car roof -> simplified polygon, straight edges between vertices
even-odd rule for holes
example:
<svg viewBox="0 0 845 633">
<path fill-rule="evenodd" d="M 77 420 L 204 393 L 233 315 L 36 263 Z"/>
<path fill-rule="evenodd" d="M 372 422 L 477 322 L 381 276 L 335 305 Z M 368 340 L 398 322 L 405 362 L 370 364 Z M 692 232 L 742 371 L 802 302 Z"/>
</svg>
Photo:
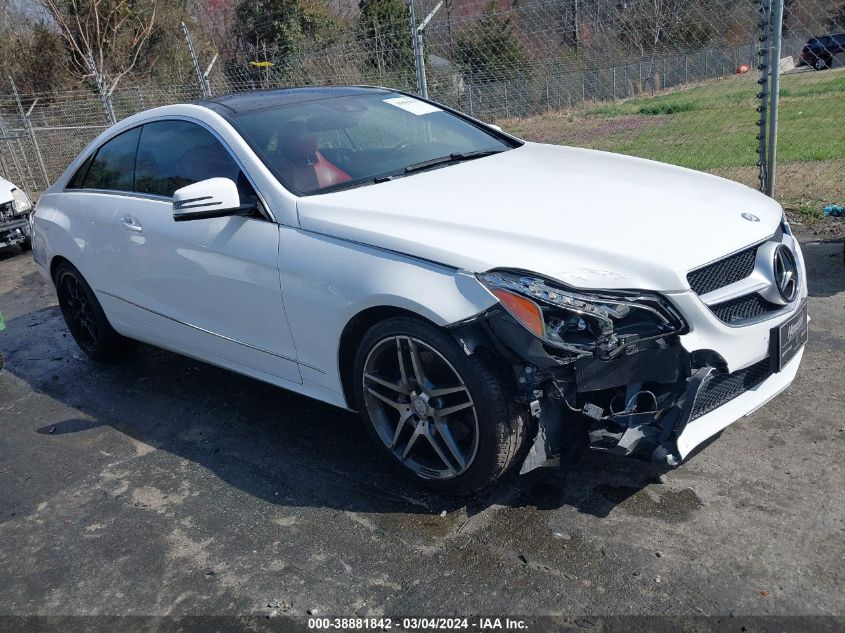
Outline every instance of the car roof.
<svg viewBox="0 0 845 633">
<path fill-rule="evenodd" d="M 395 92 L 385 88 L 361 86 L 322 86 L 318 87 L 298 87 L 262 90 L 230 94 L 194 102 L 197 104 L 224 115 L 238 114 L 263 109 L 269 106 L 294 104 L 346 96 L 354 96 L 368 94 L 387 94 Z"/>
</svg>

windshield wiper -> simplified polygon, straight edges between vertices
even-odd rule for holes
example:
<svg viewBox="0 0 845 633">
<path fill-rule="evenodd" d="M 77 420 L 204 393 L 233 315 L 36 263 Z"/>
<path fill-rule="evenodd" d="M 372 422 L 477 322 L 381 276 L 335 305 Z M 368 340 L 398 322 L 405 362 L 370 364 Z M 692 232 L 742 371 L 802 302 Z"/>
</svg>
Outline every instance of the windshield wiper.
<svg viewBox="0 0 845 633">
<path fill-rule="evenodd" d="M 423 170 L 435 166 L 475 159 L 500 153 L 507 150 L 499 149 L 493 150 L 482 150 L 470 152 L 456 153 L 412 164 L 405 167 L 404 172 L 408 173 Z"/>
<path fill-rule="evenodd" d="M 310 192 L 310 195 L 314 195 L 326 193 L 330 193 L 372 184 L 378 184 L 392 180 L 402 174 L 392 174 L 384 176 L 378 176 L 370 178 L 357 179 L 332 185 Z"/>
</svg>

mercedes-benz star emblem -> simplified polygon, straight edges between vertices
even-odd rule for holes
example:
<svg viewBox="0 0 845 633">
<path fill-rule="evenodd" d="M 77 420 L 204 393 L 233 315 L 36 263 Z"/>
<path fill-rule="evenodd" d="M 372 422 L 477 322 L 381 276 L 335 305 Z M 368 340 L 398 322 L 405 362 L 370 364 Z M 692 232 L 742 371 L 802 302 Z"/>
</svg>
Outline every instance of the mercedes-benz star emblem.
<svg viewBox="0 0 845 633">
<path fill-rule="evenodd" d="M 794 256 L 788 247 L 782 244 L 775 250 L 773 259 L 774 275 L 776 286 L 782 298 L 788 303 L 792 301 L 796 298 L 798 291 L 798 285 L 797 268 Z"/>
<path fill-rule="evenodd" d="M 751 222 L 760 222 L 759 218 L 756 215 L 749 213 L 746 212 L 741 214 L 741 217 Z"/>
</svg>

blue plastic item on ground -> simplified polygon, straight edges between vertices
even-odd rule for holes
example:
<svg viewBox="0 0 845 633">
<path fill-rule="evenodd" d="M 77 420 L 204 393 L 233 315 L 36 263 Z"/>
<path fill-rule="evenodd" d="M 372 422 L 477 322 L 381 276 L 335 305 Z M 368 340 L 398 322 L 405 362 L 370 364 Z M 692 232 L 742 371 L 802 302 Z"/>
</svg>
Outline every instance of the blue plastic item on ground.
<svg viewBox="0 0 845 633">
<path fill-rule="evenodd" d="M 840 216 L 845 215 L 845 208 L 840 205 L 833 204 L 825 207 L 824 210 L 824 216 Z"/>
</svg>

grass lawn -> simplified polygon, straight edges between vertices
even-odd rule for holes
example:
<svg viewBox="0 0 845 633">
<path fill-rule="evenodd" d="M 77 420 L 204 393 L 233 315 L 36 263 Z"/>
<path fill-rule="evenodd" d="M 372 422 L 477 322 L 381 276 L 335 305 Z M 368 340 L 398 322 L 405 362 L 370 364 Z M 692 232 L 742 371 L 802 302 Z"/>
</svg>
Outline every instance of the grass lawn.
<svg viewBox="0 0 845 633">
<path fill-rule="evenodd" d="M 749 74 L 714 80 L 653 96 L 633 98 L 618 102 L 590 104 L 576 110 L 549 113 L 525 119 L 505 119 L 497 123 L 518 136 L 533 141 L 581 146 L 635 155 L 707 171 L 743 182 L 751 186 L 758 186 L 756 162 L 757 76 Z M 820 218 L 824 206 L 832 203 L 845 204 L 845 67 L 821 72 L 801 71 L 782 76 L 778 138 L 777 197 L 783 204 L 810 219 Z"/>
</svg>

